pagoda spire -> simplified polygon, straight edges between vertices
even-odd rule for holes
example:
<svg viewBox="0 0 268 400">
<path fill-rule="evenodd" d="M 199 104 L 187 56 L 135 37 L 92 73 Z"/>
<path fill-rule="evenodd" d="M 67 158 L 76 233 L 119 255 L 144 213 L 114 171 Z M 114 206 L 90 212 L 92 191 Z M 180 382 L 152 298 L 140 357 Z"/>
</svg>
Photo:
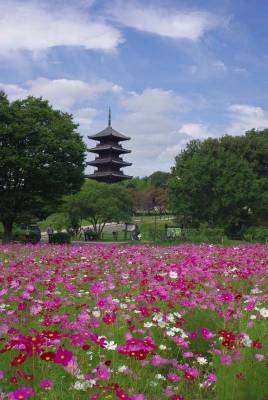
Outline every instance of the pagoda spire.
<svg viewBox="0 0 268 400">
<path fill-rule="evenodd" d="M 111 127 L 111 108 L 109 107 L 108 123 L 108 126 Z"/>
</svg>

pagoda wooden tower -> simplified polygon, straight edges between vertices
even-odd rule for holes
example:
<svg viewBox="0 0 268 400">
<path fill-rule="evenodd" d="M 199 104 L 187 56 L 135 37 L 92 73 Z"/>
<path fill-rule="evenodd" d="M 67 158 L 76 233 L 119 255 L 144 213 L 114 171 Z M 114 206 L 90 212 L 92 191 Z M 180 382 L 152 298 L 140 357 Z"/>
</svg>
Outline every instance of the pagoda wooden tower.
<svg viewBox="0 0 268 400">
<path fill-rule="evenodd" d="M 108 127 L 96 134 L 88 137 L 90 139 L 99 141 L 96 147 L 87 150 L 90 152 L 96 154 L 95 160 L 87 163 L 88 165 L 96 167 L 94 173 L 89 175 L 88 177 L 100 182 L 113 183 L 132 178 L 132 176 L 125 175 L 120 168 L 132 165 L 132 163 L 126 162 L 119 155 L 129 153 L 132 151 L 123 148 L 119 142 L 129 140 L 130 138 L 118 132 L 111 127 L 111 112 L 109 108 Z"/>
</svg>

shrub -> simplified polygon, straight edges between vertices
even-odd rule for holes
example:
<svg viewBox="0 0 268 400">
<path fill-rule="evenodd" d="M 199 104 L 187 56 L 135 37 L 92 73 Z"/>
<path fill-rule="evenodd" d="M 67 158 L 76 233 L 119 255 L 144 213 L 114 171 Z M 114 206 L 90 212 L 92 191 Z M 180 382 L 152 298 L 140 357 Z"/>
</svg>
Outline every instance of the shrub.
<svg viewBox="0 0 268 400">
<path fill-rule="evenodd" d="M 247 241 L 254 242 L 259 242 L 264 243 L 268 242 L 268 228 L 266 227 L 251 227 L 246 231 L 244 235 L 244 239 Z"/>
<path fill-rule="evenodd" d="M 55 244 L 69 244 L 71 241 L 71 237 L 69 233 L 63 232 L 58 232 L 51 235 L 50 243 Z"/>
</svg>

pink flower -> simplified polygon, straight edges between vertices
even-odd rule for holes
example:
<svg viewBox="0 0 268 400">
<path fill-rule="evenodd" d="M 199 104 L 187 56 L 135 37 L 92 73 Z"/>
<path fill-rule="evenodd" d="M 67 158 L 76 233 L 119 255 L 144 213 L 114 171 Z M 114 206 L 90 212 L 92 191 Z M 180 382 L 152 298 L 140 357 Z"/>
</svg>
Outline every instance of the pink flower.
<svg viewBox="0 0 268 400">
<path fill-rule="evenodd" d="M 182 378 L 175 373 L 168 373 L 167 376 L 168 379 L 173 382 L 179 382 L 181 379 Z"/>
<path fill-rule="evenodd" d="M 3 380 L 4 377 L 4 373 L 1 369 L 0 371 L 0 381 Z"/>
<path fill-rule="evenodd" d="M 52 380 L 48 379 L 43 379 L 40 383 L 40 387 L 45 390 L 51 390 L 53 388 L 54 384 Z"/>
<path fill-rule="evenodd" d="M 183 338 L 178 336 L 174 336 L 172 339 L 177 345 L 185 348 L 188 348 L 189 346 L 188 342 L 186 342 Z"/>
<path fill-rule="evenodd" d="M 225 354 L 221 356 L 220 361 L 222 365 L 230 365 L 232 364 L 232 360 L 231 356 L 230 356 L 226 354 Z"/>
<path fill-rule="evenodd" d="M 185 358 L 190 358 L 194 356 L 195 355 L 191 352 L 185 352 L 181 355 Z"/>
<path fill-rule="evenodd" d="M 259 361 L 261 361 L 266 357 L 262 354 L 255 354 L 255 358 Z"/>
<path fill-rule="evenodd" d="M 158 355 L 154 355 L 152 358 L 151 363 L 153 366 L 158 367 L 162 365 L 168 364 L 168 360 Z"/>
<path fill-rule="evenodd" d="M 143 394 L 137 394 L 133 396 L 132 395 L 131 400 L 145 400 L 145 398 Z"/>
</svg>

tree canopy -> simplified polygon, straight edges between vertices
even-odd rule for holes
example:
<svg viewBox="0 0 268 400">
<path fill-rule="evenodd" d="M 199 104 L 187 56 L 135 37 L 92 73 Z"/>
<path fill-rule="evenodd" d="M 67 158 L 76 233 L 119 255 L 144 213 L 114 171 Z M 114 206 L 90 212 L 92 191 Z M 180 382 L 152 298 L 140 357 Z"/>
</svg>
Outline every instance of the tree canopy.
<svg viewBox="0 0 268 400">
<path fill-rule="evenodd" d="M 92 225 L 94 230 L 99 237 L 107 222 L 117 222 L 128 221 L 132 214 L 132 204 L 127 190 L 121 184 L 109 184 L 96 182 L 87 178 L 80 192 L 66 197 L 63 209 L 69 219 L 72 219 L 72 224 L 73 228 L 80 227 L 83 218 L 89 220 Z"/>
<path fill-rule="evenodd" d="M 0 92 L 0 220 L 4 224 L 5 240 L 8 240 L 11 234 L 13 224 L 32 217 L 43 218 L 52 213 L 60 202 L 63 195 L 74 193 L 79 190 L 83 182 L 84 161 L 86 148 L 76 129 L 77 125 L 73 121 L 71 115 L 53 109 L 48 102 L 40 98 L 29 97 L 26 99 L 9 102 L 4 92 Z"/>
<path fill-rule="evenodd" d="M 230 235 L 239 234 L 243 228 L 260 222 L 265 225 L 268 221 L 268 129 L 261 131 L 250 130 L 243 136 L 232 137 L 227 135 L 217 139 L 208 139 L 204 141 L 191 141 L 187 146 L 176 158 L 175 165 L 172 170 L 172 177 L 170 181 L 170 201 L 173 211 L 185 222 L 197 225 L 201 222 L 207 222 L 213 225 L 223 226 Z"/>
</svg>

